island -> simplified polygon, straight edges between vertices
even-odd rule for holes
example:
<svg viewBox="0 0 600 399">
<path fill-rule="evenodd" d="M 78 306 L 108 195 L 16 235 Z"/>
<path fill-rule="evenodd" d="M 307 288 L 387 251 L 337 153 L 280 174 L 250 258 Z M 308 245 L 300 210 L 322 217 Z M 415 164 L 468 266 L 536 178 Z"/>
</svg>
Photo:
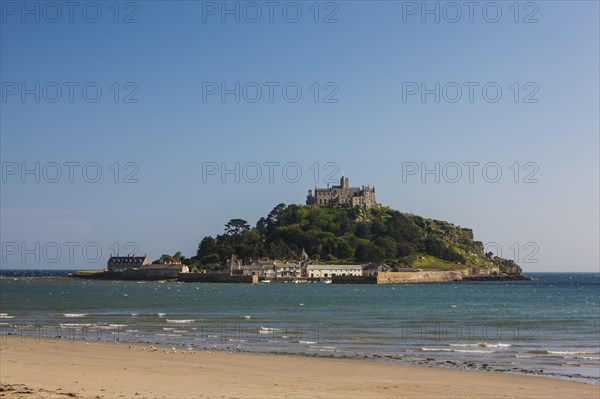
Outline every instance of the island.
<svg viewBox="0 0 600 399">
<path fill-rule="evenodd" d="M 162 279 L 176 278 L 182 281 L 231 282 L 285 281 L 302 282 L 321 281 L 337 283 L 402 283 L 477 280 L 513 280 L 530 279 L 522 274 L 522 268 L 511 260 L 501 258 L 485 252 L 483 242 L 474 240 L 473 230 L 447 222 L 398 211 L 377 203 L 375 199 L 375 187 L 350 187 L 348 177 L 341 177 L 339 185 L 309 191 L 304 205 L 279 204 L 252 226 L 245 219 L 235 218 L 227 221 L 223 234 L 201 238 L 195 257 L 187 258 L 178 253 L 172 256 L 165 254 L 151 264 L 145 256 L 110 257 L 106 270 L 93 273 L 75 273 L 75 277 L 88 278 Z"/>
</svg>

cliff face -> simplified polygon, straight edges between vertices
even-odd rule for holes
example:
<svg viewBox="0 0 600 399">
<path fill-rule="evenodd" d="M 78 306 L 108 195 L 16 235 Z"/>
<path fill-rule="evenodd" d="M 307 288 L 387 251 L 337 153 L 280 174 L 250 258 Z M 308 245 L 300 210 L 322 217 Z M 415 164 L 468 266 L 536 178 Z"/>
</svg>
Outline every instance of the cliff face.
<svg viewBox="0 0 600 399">
<path fill-rule="evenodd" d="M 523 269 L 512 260 L 500 258 L 498 257 L 494 257 L 493 262 L 498 265 L 501 272 L 510 275 L 521 275 Z"/>
<path fill-rule="evenodd" d="M 434 252 L 426 245 L 425 250 L 421 253 L 400 259 L 406 266 L 427 271 L 461 271 L 463 279 L 482 279 L 494 277 L 501 279 L 520 279 L 522 268 L 513 261 L 497 257 L 485 252 L 483 242 L 474 240 L 473 230 L 465 228 L 443 221 L 428 219 L 415 215 L 406 215 L 422 230 L 425 243 L 435 242 L 438 247 L 445 248 L 445 251 L 439 251 L 434 257 L 427 254 Z M 441 278 L 450 281 L 457 280 L 453 274 L 448 274 L 443 278 L 444 274 L 434 274 L 432 278 L 436 281 Z M 405 278 L 409 279 L 421 279 L 428 280 L 427 276 Z"/>
</svg>

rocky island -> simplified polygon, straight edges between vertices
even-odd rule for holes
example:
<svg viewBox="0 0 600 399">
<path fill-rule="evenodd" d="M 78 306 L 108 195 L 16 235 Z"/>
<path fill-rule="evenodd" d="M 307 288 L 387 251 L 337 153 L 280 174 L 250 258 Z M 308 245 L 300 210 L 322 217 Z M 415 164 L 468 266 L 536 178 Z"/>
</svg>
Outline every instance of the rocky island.
<svg viewBox="0 0 600 399">
<path fill-rule="evenodd" d="M 279 204 L 252 226 L 245 219 L 235 218 L 226 223 L 224 234 L 203 237 L 194 256 L 188 259 L 179 252 L 172 256 L 165 254 L 150 264 L 146 256 L 113 256 L 109 259 L 106 270 L 76 272 L 73 277 L 142 280 L 176 279 L 188 282 L 255 282 L 269 280 L 304 282 L 323 281 L 338 283 L 402 283 L 477 280 L 521 280 L 530 278 L 522 276 L 522 269 L 514 262 L 485 252 L 483 243 L 474 239 L 473 231 L 450 223 L 401 212 L 375 202 L 375 189 L 368 186 L 350 187 L 348 177 L 341 177 L 339 186 L 309 189 L 305 205 Z"/>
<path fill-rule="evenodd" d="M 474 239 L 473 231 L 444 221 L 425 218 L 417 215 L 400 212 L 375 202 L 375 189 L 368 187 L 350 187 L 347 177 L 341 177 L 340 185 L 321 189 L 309 190 L 306 205 L 293 205 L 279 204 L 265 217 L 260 218 L 252 228 L 244 219 L 232 219 L 225 226 L 225 234 L 204 237 L 200 243 L 196 256 L 186 261 L 193 271 L 233 269 L 244 271 L 244 265 L 260 264 L 261 260 L 278 259 L 280 263 L 298 261 L 328 265 L 378 264 L 386 266 L 377 270 L 370 276 L 377 276 L 377 283 L 473 280 L 508 280 L 529 279 L 522 275 L 522 269 L 514 261 L 497 257 L 490 252 L 485 253 L 483 243 Z M 349 273 L 343 273 L 348 277 L 354 276 Z"/>
</svg>

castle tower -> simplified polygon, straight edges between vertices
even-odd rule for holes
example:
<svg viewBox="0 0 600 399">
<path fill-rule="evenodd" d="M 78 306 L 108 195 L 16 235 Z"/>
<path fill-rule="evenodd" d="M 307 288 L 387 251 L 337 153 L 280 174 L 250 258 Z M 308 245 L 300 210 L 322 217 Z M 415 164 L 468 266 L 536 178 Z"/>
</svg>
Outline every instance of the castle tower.
<svg viewBox="0 0 600 399">
<path fill-rule="evenodd" d="M 308 205 L 315 204 L 317 203 L 316 194 L 317 190 L 315 186 L 315 194 L 313 197 L 313 190 L 308 190 L 308 196 L 307 194 L 306 204 Z"/>
<path fill-rule="evenodd" d="M 349 186 L 349 178 L 344 176 L 342 176 L 340 180 L 340 186 L 342 189 L 350 187 Z"/>
</svg>

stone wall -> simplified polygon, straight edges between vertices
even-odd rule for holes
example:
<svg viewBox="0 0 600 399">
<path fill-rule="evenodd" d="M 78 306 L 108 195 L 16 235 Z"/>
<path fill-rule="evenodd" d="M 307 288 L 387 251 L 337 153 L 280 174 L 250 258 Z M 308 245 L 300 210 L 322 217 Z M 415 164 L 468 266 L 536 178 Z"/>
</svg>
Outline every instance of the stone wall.
<svg viewBox="0 0 600 399">
<path fill-rule="evenodd" d="M 500 273 L 498 268 L 482 268 L 480 269 L 474 268 L 455 271 L 434 271 L 412 272 L 380 272 L 377 277 L 377 284 L 411 283 L 437 282 L 460 281 L 464 278 L 483 277 L 497 275 Z"/>
<path fill-rule="evenodd" d="M 147 281 L 169 279 L 176 279 L 178 275 L 178 269 L 137 269 L 135 270 L 128 270 L 120 272 L 106 271 L 90 274 L 74 274 L 74 277 L 89 279 L 122 280 Z"/>
<path fill-rule="evenodd" d="M 333 284 L 375 284 L 377 281 L 375 276 L 333 276 L 331 279 Z"/>
<path fill-rule="evenodd" d="M 238 275 L 230 276 L 229 274 L 219 273 L 180 273 L 177 280 L 184 282 L 193 282 L 216 283 L 258 283 L 258 276 L 246 276 Z"/>
</svg>

